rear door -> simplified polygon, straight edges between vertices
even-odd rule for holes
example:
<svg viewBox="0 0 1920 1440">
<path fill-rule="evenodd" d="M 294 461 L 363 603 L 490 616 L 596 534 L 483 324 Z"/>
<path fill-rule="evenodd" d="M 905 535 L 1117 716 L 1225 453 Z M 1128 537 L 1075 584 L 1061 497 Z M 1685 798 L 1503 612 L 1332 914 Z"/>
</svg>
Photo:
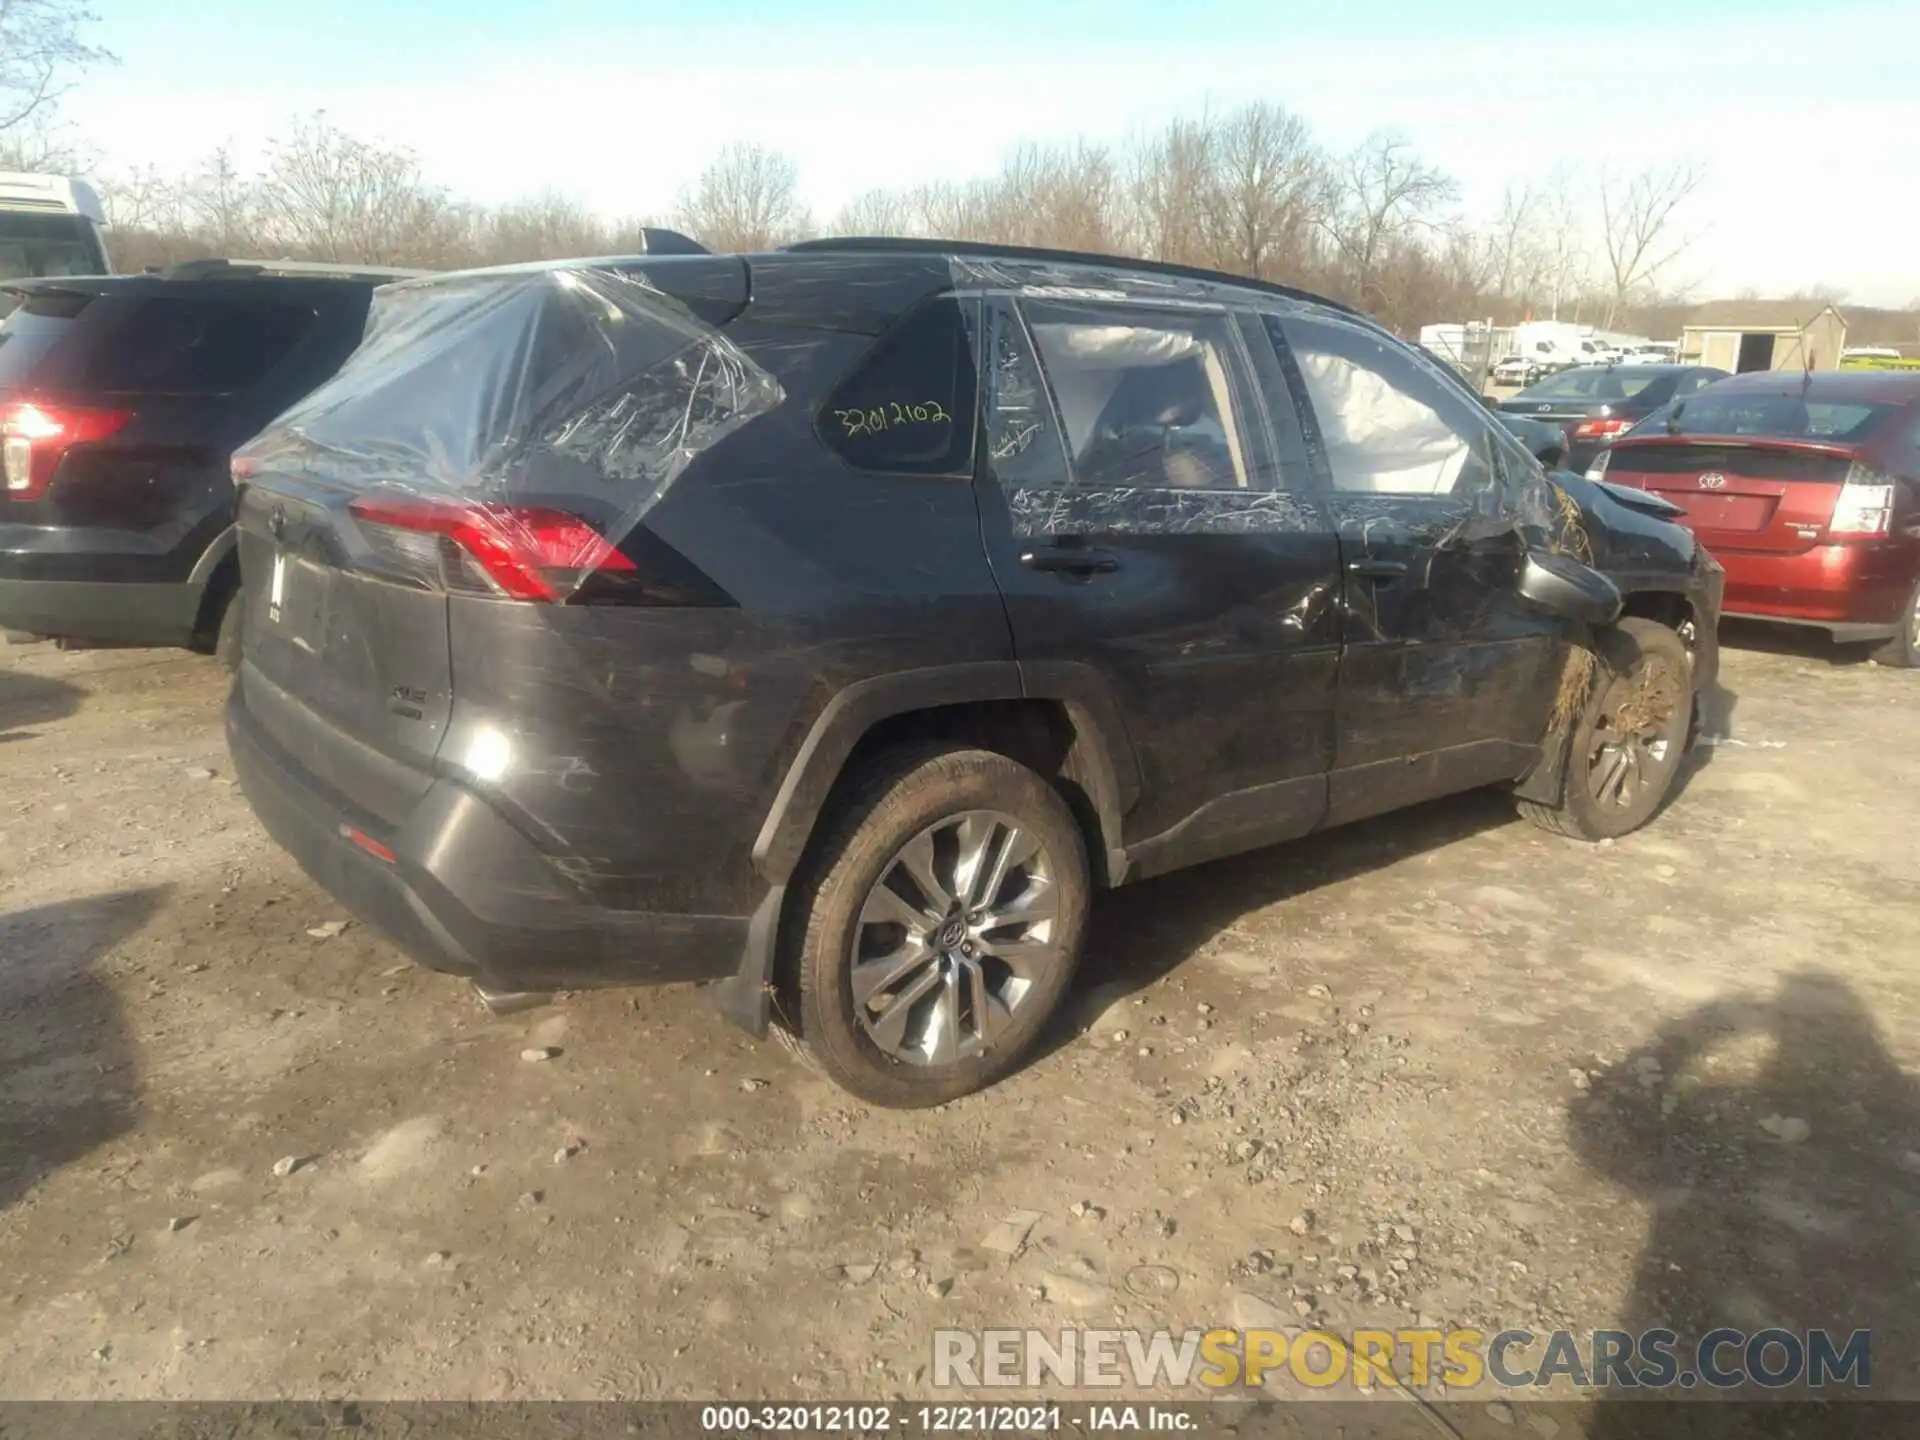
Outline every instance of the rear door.
<svg viewBox="0 0 1920 1440">
<path fill-rule="evenodd" d="M 1094 677 L 1123 717 L 1138 763 L 1138 799 L 1125 818 L 1125 838 L 1144 874 L 1304 833 L 1323 818 L 1337 655 L 1337 548 L 1296 431 L 1270 432 L 1255 385 L 1242 317 L 1221 306 L 999 297 L 986 300 L 982 344 L 986 454 L 979 485 L 988 555 L 1005 599 L 1022 674 L 1038 678 L 1070 671 Z"/>
<path fill-rule="evenodd" d="M 1338 681 L 1336 766 L 1330 789 L 1330 819 L 1337 824 L 1435 796 L 1516 777 L 1535 759 L 1558 678 L 1561 627 L 1522 601 L 1516 588 L 1527 548 L 1510 497 L 1519 478 L 1507 467 L 1525 465 L 1481 406 L 1400 344 L 1365 326 L 1330 315 L 1296 311 L 1267 317 L 1267 329 L 1299 405 L 1339 532 L 1343 577 L 1344 646 Z"/>
</svg>

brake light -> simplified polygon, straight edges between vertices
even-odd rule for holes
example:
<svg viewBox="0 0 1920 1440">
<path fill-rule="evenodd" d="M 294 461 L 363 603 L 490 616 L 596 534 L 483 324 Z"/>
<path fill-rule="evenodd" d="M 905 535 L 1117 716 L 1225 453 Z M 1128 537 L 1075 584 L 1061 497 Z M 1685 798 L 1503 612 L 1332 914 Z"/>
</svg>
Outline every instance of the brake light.
<svg viewBox="0 0 1920 1440">
<path fill-rule="evenodd" d="M 0 416 L 0 445 L 4 458 L 5 489 L 9 498 L 28 500 L 41 498 L 67 452 L 75 446 L 96 442 L 121 430 L 131 417 L 129 412 L 25 402 L 9 406 Z"/>
<path fill-rule="evenodd" d="M 1576 427 L 1574 433 L 1575 438 L 1585 439 L 1613 437 L 1623 433 L 1637 423 L 1631 419 L 1617 418 L 1608 419 L 1589 419 L 1581 421 Z"/>
<path fill-rule="evenodd" d="M 596 571 L 629 572 L 635 568 L 631 560 L 577 515 L 548 508 L 405 496 L 366 495 L 350 501 L 349 512 L 363 524 L 450 540 L 476 568 L 486 587 L 511 599 L 548 603 L 564 601 L 580 581 Z M 443 569 L 443 583 L 454 578 Z"/>
<path fill-rule="evenodd" d="M 1881 537 L 1890 534 L 1896 487 L 1888 476 L 1868 465 L 1856 461 L 1850 467 L 1838 493 L 1829 527 L 1829 536 L 1862 538 Z"/>
</svg>

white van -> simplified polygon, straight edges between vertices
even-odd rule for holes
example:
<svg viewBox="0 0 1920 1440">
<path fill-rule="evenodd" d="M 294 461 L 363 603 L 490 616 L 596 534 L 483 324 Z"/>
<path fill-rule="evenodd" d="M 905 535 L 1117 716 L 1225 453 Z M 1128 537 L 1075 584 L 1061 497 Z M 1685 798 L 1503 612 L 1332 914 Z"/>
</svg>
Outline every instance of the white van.
<svg viewBox="0 0 1920 1440">
<path fill-rule="evenodd" d="M 98 193 L 83 179 L 41 174 L 0 173 L 0 281 L 47 276 L 94 275 L 113 273 L 100 233 L 108 225 Z"/>
</svg>

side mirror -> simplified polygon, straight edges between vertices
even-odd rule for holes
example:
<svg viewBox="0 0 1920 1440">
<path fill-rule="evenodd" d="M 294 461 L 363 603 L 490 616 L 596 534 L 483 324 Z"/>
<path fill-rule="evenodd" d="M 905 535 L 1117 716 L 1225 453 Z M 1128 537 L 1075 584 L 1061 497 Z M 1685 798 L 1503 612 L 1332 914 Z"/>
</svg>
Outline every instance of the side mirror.
<svg viewBox="0 0 1920 1440">
<path fill-rule="evenodd" d="M 1535 550 L 1529 552 L 1523 566 L 1518 587 L 1523 599 L 1560 618 L 1591 625 L 1609 625 L 1619 617 L 1624 603 L 1619 589 L 1608 577 L 1568 555 Z"/>
</svg>

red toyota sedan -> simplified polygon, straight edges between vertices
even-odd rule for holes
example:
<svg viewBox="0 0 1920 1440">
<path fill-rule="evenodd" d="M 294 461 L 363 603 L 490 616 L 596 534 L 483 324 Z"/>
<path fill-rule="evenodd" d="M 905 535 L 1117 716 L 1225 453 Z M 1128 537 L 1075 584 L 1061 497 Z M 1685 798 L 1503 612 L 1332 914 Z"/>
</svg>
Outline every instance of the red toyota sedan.
<svg viewBox="0 0 1920 1440">
<path fill-rule="evenodd" d="M 1920 667 L 1920 374 L 1867 371 L 1749 373 L 1725 380 L 1658 411 L 1600 454 L 1588 476 L 1659 494 L 1685 511 L 1684 521 L 1725 568 L 1725 615 L 1825 628 L 1838 641 L 1885 641 L 1875 658 L 1892 665 Z"/>
</svg>

